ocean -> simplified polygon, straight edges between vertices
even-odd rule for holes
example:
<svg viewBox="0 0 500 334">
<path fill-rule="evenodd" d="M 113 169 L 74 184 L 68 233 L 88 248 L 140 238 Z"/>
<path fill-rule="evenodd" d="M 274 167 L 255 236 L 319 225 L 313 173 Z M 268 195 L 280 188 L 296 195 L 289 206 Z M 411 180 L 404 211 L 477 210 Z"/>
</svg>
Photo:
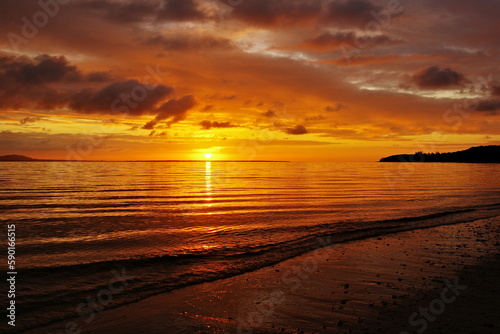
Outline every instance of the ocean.
<svg viewBox="0 0 500 334">
<path fill-rule="evenodd" d="M 17 330 L 37 327 L 56 321 L 133 302 L 149 296 L 194 284 L 236 275 L 276 263 L 322 246 L 404 230 L 475 220 L 500 215 L 500 164 L 421 163 L 212 162 L 0 162 L 0 207 L 2 227 L 1 235 L 5 240 L 9 224 L 16 227 L 16 290 Z M 127 278 L 123 285 L 110 291 L 110 282 L 120 283 L 119 274 Z M 7 295 L 3 292 L 0 298 L 3 306 Z M 7 271 L 6 260 L 2 268 Z"/>
</svg>

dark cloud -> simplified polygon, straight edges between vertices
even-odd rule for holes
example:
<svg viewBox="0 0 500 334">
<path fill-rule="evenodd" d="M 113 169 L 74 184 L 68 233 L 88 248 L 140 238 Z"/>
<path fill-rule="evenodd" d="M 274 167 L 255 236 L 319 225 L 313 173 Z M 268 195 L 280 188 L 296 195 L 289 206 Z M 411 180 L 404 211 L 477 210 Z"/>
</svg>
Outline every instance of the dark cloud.
<svg viewBox="0 0 500 334">
<path fill-rule="evenodd" d="M 360 54 L 356 54 L 342 55 L 334 59 L 327 59 L 319 60 L 318 63 L 332 64 L 340 66 L 370 66 L 386 64 L 396 64 L 399 62 L 419 62 L 431 60 L 434 60 L 434 58 L 429 56 L 416 54 L 409 56 L 402 56 L 397 54 L 387 53 L 383 54 L 379 53 L 373 54 Z M 404 86 L 408 86 L 408 82 L 402 85 Z"/>
<path fill-rule="evenodd" d="M 327 106 L 325 107 L 325 111 L 330 112 L 337 112 L 342 110 L 346 110 L 350 108 L 349 107 L 345 105 L 340 103 L 337 103 L 333 106 Z"/>
<path fill-rule="evenodd" d="M 167 119 L 170 119 L 167 124 L 170 125 L 185 119 L 188 111 L 196 105 L 196 101 L 194 95 L 187 95 L 177 99 L 172 99 L 166 102 L 159 107 L 155 111 L 157 114 L 155 118 L 143 126 L 143 129 L 153 129 L 160 122 Z"/>
<path fill-rule="evenodd" d="M 71 82 L 81 80 L 82 76 L 76 66 L 69 65 L 67 60 L 64 56 L 56 57 L 43 54 L 35 57 L 31 59 L 27 57 L 20 57 L 4 56 L 0 58 L 0 86 L 16 84 L 27 85 L 31 86 L 59 82 Z"/>
<path fill-rule="evenodd" d="M 194 0 L 163 0 L 161 8 L 158 13 L 157 20 L 164 21 L 184 21 L 205 19 L 208 17 L 199 7 L 198 3 Z"/>
<path fill-rule="evenodd" d="M 200 123 L 201 127 L 206 130 L 208 130 L 212 128 L 230 128 L 235 126 L 230 123 L 231 122 L 221 122 L 205 120 L 201 122 Z"/>
<path fill-rule="evenodd" d="M 276 116 L 276 112 L 273 110 L 269 110 L 261 114 L 265 117 L 270 117 L 268 118 L 274 117 Z"/>
<path fill-rule="evenodd" d="M 123 23 L 130 23 L 139 22 L 149 18 L 154 18 L 161 7 L 159 1 L 146 1 L 121 2 L 102 0 L 92 0 L 90 1 L 85 1 L 75 4 L 80 8 L 97 13 L 111 20 Z"/>
<path fill-rule="evenodd" d="M 391 13 L 388 18 L 379 14 L 384 10 L 382 6 L 376 5 L 372 2 L 367 0 L 335 0 L 331 1 L 311 0 L 255 0 L 251 1 L 244 1 L 233 9 L 232 17 L 246 22 L 252 24 L 264 26 L 279 25 L 294 25 L 306 23 L 322 24 L 340 26 L 363 27 L 370 22 L 379 22 L 376 20 L 388 20 L 400 15 L 400 13 Z"/>
<path fill-rule="evenodd" d="M 127 1 L 93 0 L 79 3 L 76 6 L 104 17 L 107 19 L 123 24 L 136 23 L 146 21 L 171 21 L 176 22 L 183 21 L 198 20 L 207 18 L 206 14 L 200 10 L 196 1 L 192 0 L 157 0 Z"/>
<path fill-rule="evenodd" d="M 195 98 L 191 95 L 187 95 L 179 99 L 174 99 L 164 102 L 169 95 L 173 92 L 173 88 L 162 84 L 153 86 L 134 79 L 112 82 L 99 89 L 83 88 L 80 86 L 92 82 L 103 82 L 112 79 L 107 72 L 92 72 L 84 76 L 63 57 L 52 57 L 45 54 L 32 59 L 25 57 L 0 57 L 0 108 L 12 108 L 33 107 L 51 110 L 60 107 L 68 107 L 74 111 L 83 113 L 137 115 L 149 114 L 156 115 L 155 119 L 147 124 L 145 128 L 153 128 L 156 123 L 170 118 L 169 125 L 184 119 L 187 111 L 195 105 Z M 27 117 L 19 121 L 23 124 L 36 121 L 35 118 Z M 54 86 L 62 84 L 75 84 L 76 86 L 66 85 L 65 90 L 60 90 Z"/>
<path fill-rule="evenodd" d="M 432 66 L 425 68 L 418 71 L 411 77 L 411 81 L 416 84 L 420 88 L 446 88 L 454 86 L 460 85 L 466 81 L 465 76 L 462 74 L 448 67 L 442 69 L 437 66 Z"/>
<path fill-rule="evenodd" d="M 26 117 L 21 120 L 20 119 L 20 124 L 24 124 L 22 125 L 29 123 L 33 123 L 38 121 L 41 119 L 38 117 Z"/>
<path fill-rule="evenodd" d="M 71 102 L 71 87 L 91 82 L 102 82 L 109 81 L 111 78 L 107 72 L 92 72 L 85 75 L 78 70 L 77 66 L 71 65 L 65 57 L 52 56 L 43 54 L 32 58 L 24 56 L 20 57 L 8 56 L 0 56 L 0 108 L 20 108 L 33 107 L 39 109 L 44 109 L 51 110 L 58 107 L 62 107 Z"/>
<path fill-rule="evenodd" d="M 375 5 L 371 2 L 366 0 L 341 0 L 337 1 L 332 1 L 327 4 L 324 19 L 328 22 L 338 25 L 349 26 L 360 26 L 364 27 L 368 23 L 375 20 L 374 13 L 378 13 L 382 10 L 382 6 Z"/>
<path fill-rule="evenodd" d="M 500 25 L 498 25 L 498 15 L 500 8 L 500 2 L 497 0 L 480 0 L 476 1 L 458 0 L 443 0 L 439 1 L 429 0 L 424 0 L 418 3 L 423 9 L 427 20 L 429 16 L 425 13 L 442 13 L 443 15 L 436 16 L 436 21 L 426 25 L 420 32 L 428 34 L 428 38 L 440 41 L 447 45 L 467 45 L 469 50 L 498 50 L 498 36 L 500 33 Z M 416 16 L 416 20 L 421 19 Z M 460 28 L 467 27 L 467 29 Z"/>
<path fill-rule="evenodd" d="M 233 47 L 229 39 L 219 38 L 207 35 L 203 36 L 191 35 L 180 35 L 178 34 L 173 36 L 162 36 L 160 35 L 150 38 L 144 42 L 144 45 L 155 46 L 159 46 L 168 51 L 202 50 L 211 49 L 228 49 Z"/>
<path fill-rule="evenodd" d="M 285 129 L 285 133 L 293 135 L 298 135 L 307 134 L 308 132 L 306 128 L 302 125 L 296 125 L 295 127 L 291 128 L 287 128 Z"/>
<path fill-rule="evenodd" d="M 498 82 L 493 82 L 491 85 L 491 94 L 494 96 L 500 96 L 500 83 Z"/>
<path fill-rule="evenodd" d="M 77 83 L 84 79 L 77 67 L 69 64 L 65 57 L 54 57 L 47 55 L 40 55 L 33 58 L 26 57 L 0 56 L 0 109 L 33 107 L 40 109 L 52 109 L 64 105 L 67 100 L 67 94 L 63 91 L 54 87 L 54 85 Z"/>
<path fill-rule="evenodd" d="M 359 35 L 352 31 L 344 32 L 340 31 L 335 33 L 325 32 L 312 38 L 306 40 L 298 47 L 301 48 L 310 49 L 318 51 L 331 51 L 339 48 L 345 44 L 352 45 L 368 45 L 369 47 L 373 47 L 383 45 L 399 43 L 400 41 L 391 38 L 385 35 L 363 36 Z"/>
<path fill-rule="evenodd" d="M 498 115 L 498 111 L 500 110 L 500 100 L 498 99 L 494 99 L 490 100 L 483 100 L 478 102 L 477 104 L 470 106 L 469 110 L 475 111 L 484 112 L 490 115 Z"/>
<path fill-rule="evenodd" d="M 72 109 L 79 112 L 111 114 L 122 112 L 138 115 L 146 113 L 151 113 L 155 110 L 155 106 L 173 92 L 173 88 L 163 85 L 152 86 L 135 80 L 125 80 L 127 81 L 116 82 L 112 83 L 97 91 L 86 89 L 80 91 L 72 96 L 69 105 Z"/>
<path fill-rule="evenodd" d="M 343 43 L 352 43 L 355 37 L 355 32 L 337 32 L 333 34 L 329 32 L 325 32 L 315 37 L 310 39 L 306 39 L 303 44 L 304 47 L 315 49 L 334 49 L 339 47 Z"/>
<path fill-rule="evenodd" d="M 112 78 L 110 74 L 106 72 L 92 72 L 87 75 L 87 80 L 93 82 L 108 82 L 112 80 Z"/>
<path fill-rule="evenodd" d="M 321 115 L 316 115 L 314 116 L 307 117 L 303 120 L 308 121 L 318 121 L 325 120 L 326 118 L 325 116 Z"/>
<path fill-rule="evenodd" d="M 277 25 L 283 25 L 294 24 L 313 19 L 317 19 L 321 12 L 321 1 L 315 0 L 302 1 L 294 0 L 255 0 L 251 1 L 244 1 L 233 9 L 232 17 L 252 24 L 264 26 Z"/>
<path fill-rule="evenodd" d="M 201 110 L 201 111 L 206 112 L 207 112 L 213 109 L 214 107 L 214 105 L 210 104 L 208 104 L 204 106 Z"/>
</svg>

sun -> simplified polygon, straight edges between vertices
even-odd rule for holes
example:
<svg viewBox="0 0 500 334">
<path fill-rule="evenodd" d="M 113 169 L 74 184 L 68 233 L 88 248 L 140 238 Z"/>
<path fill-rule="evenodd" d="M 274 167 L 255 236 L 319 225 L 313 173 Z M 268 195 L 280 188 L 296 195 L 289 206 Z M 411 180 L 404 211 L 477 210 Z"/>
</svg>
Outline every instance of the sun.
<svg viewBox="0 0 500 334">
<path fill-rule="evenodd" d="M 211 159 L 212 158 L 212 154 L 211 153 L 208 153 L 204 154 L 204 155 L 206 159 Z"/>
</svg>

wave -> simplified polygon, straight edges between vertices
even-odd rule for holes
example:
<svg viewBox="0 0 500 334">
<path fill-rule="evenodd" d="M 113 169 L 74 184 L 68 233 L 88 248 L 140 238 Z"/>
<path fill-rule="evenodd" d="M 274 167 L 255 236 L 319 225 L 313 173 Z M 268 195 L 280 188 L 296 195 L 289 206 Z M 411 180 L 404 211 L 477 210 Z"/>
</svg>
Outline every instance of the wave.
<svg viewBox="0 0 500 334">
<path fill-rule="evenodd" d="M 258 245 L 230 246 L 209 250 L 202 250 L 181 254 L 170 254 L 152 257 L 142 257 L 118 260 L 24 269 L 19 270 L 19 286 L 25 287 L 24 297 L 19 307 L 19 314 L 23 314 L 26 318 L 23 322 L 23 330 L 41 326 L 77 315 L 75 308 L 89 297 L 95 297 L 99 289 L 105 289 L 108 281 L 113 278 L 113 270 L 118 271 L 125 270 L 128 275 L 133 277 L 124 291 L 113 295 L 113 301 L 107 308 L 114 307 L 133 302 L 153 295 L 191 285 L 237 275 L 271 265 L 322 247 L 385 234 L 449 224 L 468 222 L 500 215 L 500 203 L 468 208 L 458 208 L 442 212 L 413 217 L 363 222 L 332 222 L 310 226 L 281 226 L 254 231 L 256 233 L 293 233 L 301 236 L 292 239 Z"/>
</svg>

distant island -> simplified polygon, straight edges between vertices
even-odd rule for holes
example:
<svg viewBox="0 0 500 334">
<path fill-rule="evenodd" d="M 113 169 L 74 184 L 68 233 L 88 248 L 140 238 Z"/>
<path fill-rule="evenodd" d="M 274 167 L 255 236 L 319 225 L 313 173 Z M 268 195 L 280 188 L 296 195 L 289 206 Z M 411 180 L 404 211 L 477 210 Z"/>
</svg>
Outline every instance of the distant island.
<svg viewBox="0 0 500 334">
<path fill-rule="evenodd" d="M 490 145 L 488 146 L 479 146 L 456 152 L 442 153 L 429 153 L 417 152 L 413 154 L 406 154 L 394 155 L 387 157 L 381 158 L 379 162 L 448 162 L 471 163 L 500 163 L 500 145 Z"/>
</svg>

